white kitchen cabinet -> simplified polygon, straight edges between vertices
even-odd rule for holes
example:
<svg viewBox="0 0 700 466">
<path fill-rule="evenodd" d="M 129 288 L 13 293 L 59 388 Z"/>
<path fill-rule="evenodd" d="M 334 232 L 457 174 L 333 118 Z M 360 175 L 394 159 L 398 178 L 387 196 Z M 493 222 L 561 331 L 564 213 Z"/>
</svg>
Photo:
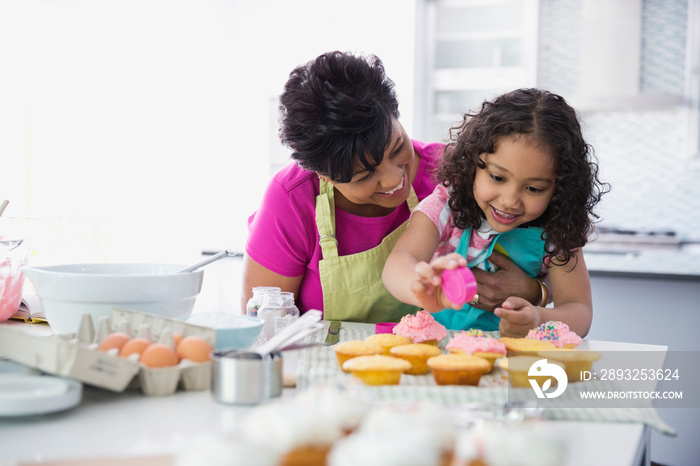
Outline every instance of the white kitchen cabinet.
<svg viewBox="0 0 700 466">
<path fill-rule="evenodd" d="M 478 109 L 483 101 L 518 87 L 532 87 L 536 84 L 538 0 L 434 0 L 425 2 L 425 23 L 424 72 L 423 116 L 421 136 L 424 140 L 439 141 L 444 140 L 448 130 L 466 111 Z"/>
</svg>

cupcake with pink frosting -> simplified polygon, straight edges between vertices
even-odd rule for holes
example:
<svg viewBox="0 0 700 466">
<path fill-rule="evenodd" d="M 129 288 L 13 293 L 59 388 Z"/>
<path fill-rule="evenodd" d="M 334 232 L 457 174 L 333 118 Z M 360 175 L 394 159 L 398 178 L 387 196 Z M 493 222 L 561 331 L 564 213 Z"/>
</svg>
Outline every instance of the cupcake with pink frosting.
<svg viewBox="0 0 700 466">
<path fill-rule="evenodd" d="M 447 331 L 446 327 L 436 321 L 430 313 L 424 310 L 420 310 L 416 315 L 409 314 L 404 316 L 398 324 L 393 329 L 393 334 L 404 336 L 410 339 L 415 343 L 423 343 L 436 345 L 447 336 Z"/>
<path fill-rule="evenodd" d="M 549 341 L 557 347 L 560 348 L 572 348 L 580 344 L 582 340 L 575 332 L 571 331 L 568 325 L 562 322 L 556 321 L 548 321 L 529 331 L 526 338 L 536 340 Z"/>
<path fill-rule="evenodd" d="M 454 336 L 446 346 L 446 349 L 451 353 L 457 353 L 473 355 L 487 360 L 492 368 L 497 359 L 507 354 L 506 345 L 494 338 L 485 334 L 480 330 L 471 329 L 468 331 L 463 331 Z"/>
</svg>

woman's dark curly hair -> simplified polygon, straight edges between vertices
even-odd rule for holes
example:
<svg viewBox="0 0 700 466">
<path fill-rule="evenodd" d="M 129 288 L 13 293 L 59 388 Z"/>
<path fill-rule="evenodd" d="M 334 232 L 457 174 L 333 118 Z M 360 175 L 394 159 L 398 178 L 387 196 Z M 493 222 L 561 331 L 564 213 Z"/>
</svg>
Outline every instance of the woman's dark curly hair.
<svg viewBox="0 0 700 466">
<path fill-rule="evenodd" d="M 365 57 L 335 51 L 324 54 L 292 71 L 280 97 L 280 127 L 279 132 L 282 143 L 292 149 L 292 157 L 302 168 L 316 172 L 338 182 L 349 182 L 357 169 L 373 171 L 375 166 L 381 163 L 392 136 L 392 119 L 399 117 L 398 104 L 393 81 L 386 76 L 384 67 L 380 59 L 373 55 Z"/>
<path fill-rule="evenodd" d="M 525 226 L 537 226 L 544 229 L 543 237 L 547 242 L 547 256 L 565 265 L 571 260 L 574 250 L 585 245 L 596 221 L 600 217 L 593 211 L 595 206 L 609 189 L 609 185 L 598 180 L 598 166 L 594 159 L 593 148 L 584 141 L 576 111 L 560 96 L 544 90 L 534 89 L 518 89 L 483 103 L 479 112 L 465 114 L 461 123 L 450 129 L 450 141 L 447 145 L 442 163 L 438 170 L 438 178 L 443 185 L 450 188 L 449 205 L 453 213 L 455 226 L 462 229 L 469 227 L 478 228 L 484 216 L 474 197 L 473 186 L 477 169 L 486 168 L 480 154 L 494 152 L 497 144 L 504 139 L 525 137 L 525 141 L 534 143 L 548 151 L 554 158 L 556 165 L 555 191 L 546 210 L 542 215 Z"/>
</svg>

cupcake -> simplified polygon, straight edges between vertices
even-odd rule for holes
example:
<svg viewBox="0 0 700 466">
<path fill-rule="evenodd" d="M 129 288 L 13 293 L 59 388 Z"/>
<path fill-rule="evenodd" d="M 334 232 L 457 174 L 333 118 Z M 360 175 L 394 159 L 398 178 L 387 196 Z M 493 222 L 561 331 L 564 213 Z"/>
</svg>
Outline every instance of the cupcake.
<svg viewBox="0 0 700 466">
<path fill-rule="evenodd" d="M 557 361 L 563 364 L 569 382 L 574 382 L 581 381 L 581 371 L 591 371 L 593 362 L 601 358 L 601 354 L 595 351 L 581 351 L 572 349 L 563 348 L 549 351 L 538 351 L 537 355 L 550 361 Z"/>
<path fill-rule="evenodd" d="M 510 385 L 517 388 L 527 388 L 531 387 L 529 379 L 534 379 L 541 388 L 548 379 L 552 381 L 549 383 L 553 386 L 557 384 L 557 380 L 553 377 L 549 376 L 529 376 L 529 371 L 532 365 L 544 358 L 536 356 L 515 356 L 501 359 L 496 362 L 499 367 L 507 371 Z M 556 364 L 563 368 L 565 365 L 557 361 L 551 361 L 552 364 Z"/>
<path fill-rule="evenodd" d="M 378 404 L 363 420 L 356 432 L 342 439 L 335 444 L 328 458 L 328 466 L 387 465 L 436 466 L 449 466 L 452 462 L 454 448 L 458 431 L 457 426 L 450 412 L 442 406 L 425 402 L 418 403 L 396 403 Z"/>
<path fill-rule="evenodd" d="M 523 352 L 532 352 L 557 349 L 552 342 L 547 341 L 524 338 L 500 337 L 499 341 L 503 343 L 508 351 Z"/>
<path fill-rule="evenodd" d="M 566 323 L 555 321 L 548 321 L 529 331 L 526 338 L 535 340 L 548 341 L 552 343 L 558 348 L 573 348 L 581 343 L 582 340 L 575 332 L 571 331 Z"/>
<path fill-rule="evenodd" d="M 447 354 L 430 358 L 427 363 L 432 372 L 435 382 L 439 385 L 478 385 L 482 375 L 490 370 L 490 363 L 484 359 L 474 356 L 463 354 Z"/>
<path fill-rule="evenodd" d="M 355 431 L 372 406 L 368 395 L 363 386 L 353 381 L 353 383 L 341 384 L 337 383 L 317 384 L 297 394 L 292 398 L 297 406 L 319 419 L 332 423 L 334 427 L 338 426 L 344 435 L 348 435 Z"/>
<path fill-rule="evenodd" d="M 415 343 L 423 343 L 436 345 L 447 336 L 447 331 L 446 327 L 436 321 L 430 313 L 424 310 L 420 310 L 416 315 L 411 314 L 405 315 L 397 325 L 393 328 L 393 334 L 400 335 L 410 338 Z"/>
<path fill-rule="evenodd" d="M 344 342 L 336 344 L 333 348 L 335 352 L 337 360 L 340 366 L 344 371 L 343 366 L 345 362 L 352 358 L 360 356 L 377 355 L 381 354 L 383 351 L 382 347 L 373 343 L 360 340 L 352 340 Z"/>
<path fill-rule="evenodd" d="M 490 363 L 490 367 L 493 368 L 495 361 L 507 353 L 505 344 L 492 337 L 486 335 L 480 331 L 475 332 L 470 330 L 458 333 L 446 346 L 446 349 L 452 353 L 463 354 L 468 354 L 486 359 Z"/>
<path fill-rule="evenodd" d="M 455 448 L 455 459 L 453 466 L 517 465 L 522 466 L 560 466 L 566 463 L 567 449 L 556 423 L 532 422 L 507 422 L 488 421 L 469 429 L 463 429 L 458 435 Z"/>
<path fill-rule="evenodd" d="M 405 360 L 393 357 L 376 354 L 371 356 L 361 356 L 350 359 L 343 364 L 343 370 L 351 373 L 368 385 L 398 385 L 402 374 L 412 368 L 411 363 Z"/>
<path fill-rule="evenodd" d="M 404 345 L 396 346 L 390 350 L 391 356 L 403 359 L 411 363 L 412 367 L 405 372 L 406 374 L 415 375 L 423 375 L 428 373 L 429 369 L 427 362 L 429 358 L 437 356 L 441 354 L 441 350 L 437 346 L 423 343 L 415 344 L 411 343 Z"/>
<path fill-rule="evenodd" d="M 376 344 L 382 347 L 383 351 L 382 355 L 383 354 L 389 356 L 392 348 L 396 346 L 409 344 L 413 343 L 411 339 L 400 335 L 396 335 L 389 333 L 381 333 L 379 334 L 371 335 L 365 339 L 365 342 Z"/>
<path fill-rule="evenodd" d="M 311 401 L 293 398 L 280 398 L 263 405 L 258 406 L 249 413 L 241 422 L 241 431 L 246 441 L 255 444 L 265 445 L 268 449 L 275 451 L 279 458 L 275 464 L 279 466 L 323 466 L 334 443 L 346 435 L 342 425 L 334 417 L 322 415 L 315 407 Z"/>
</svg>

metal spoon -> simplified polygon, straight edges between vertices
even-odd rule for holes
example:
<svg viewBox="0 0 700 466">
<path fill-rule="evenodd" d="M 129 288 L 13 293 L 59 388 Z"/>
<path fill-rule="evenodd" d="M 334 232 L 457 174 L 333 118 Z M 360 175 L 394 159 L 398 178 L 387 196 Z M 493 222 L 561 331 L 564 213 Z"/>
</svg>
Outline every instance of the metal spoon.
<svg viewBox="0 0 700 466">
<path fill-rule="evenodd" d="M 12 250 L 17 248 L 18 247 L 22 244 L 24 240 L 22 239 L 19 239 L 15 240 L 0 240 L 0 245 L 2 245 L 6 252 L 12 251 Z"/>
<path fill-rule="evenodd" d="M 228 250 L 224 250 L 200 262 L 190 266 L 182 269 L 175 273 L 187 273 L 192 272 L 204 266 L 221 259 L 225 257 L 231 257 L 239 255 L 237 250 L 230 251 Z"/>
<path fill-rule="evenodd" d="M 318 310 L 308 310 L 308 311 L 269 340 L 253 350 L 261 355 L 265 355 L 273 352 L 281 347 L 290 340 L 290 338 L 308 328 L 313 327 L 322 319 L 322 313 Z"/>
<path fill-rule="evenodd" d="M 321 342 L 298 343 L 303 339 L 325 328 L 323 324 L 319 323 L 302 330 L 292 337 L 279 344 L 272 352 L 281 352 L 301 349 L 310 347 L 321 346 L 330 346 L 325 343 Z M 254 348 L 236 348 L 238 349 L 226 350 L 217 352 L 218 357 L 233 357 L 245 353 L 250 353 L 259 355 L 261 358 L 266 356 L 270 353 L 261 352 Z"/>
</svg>

